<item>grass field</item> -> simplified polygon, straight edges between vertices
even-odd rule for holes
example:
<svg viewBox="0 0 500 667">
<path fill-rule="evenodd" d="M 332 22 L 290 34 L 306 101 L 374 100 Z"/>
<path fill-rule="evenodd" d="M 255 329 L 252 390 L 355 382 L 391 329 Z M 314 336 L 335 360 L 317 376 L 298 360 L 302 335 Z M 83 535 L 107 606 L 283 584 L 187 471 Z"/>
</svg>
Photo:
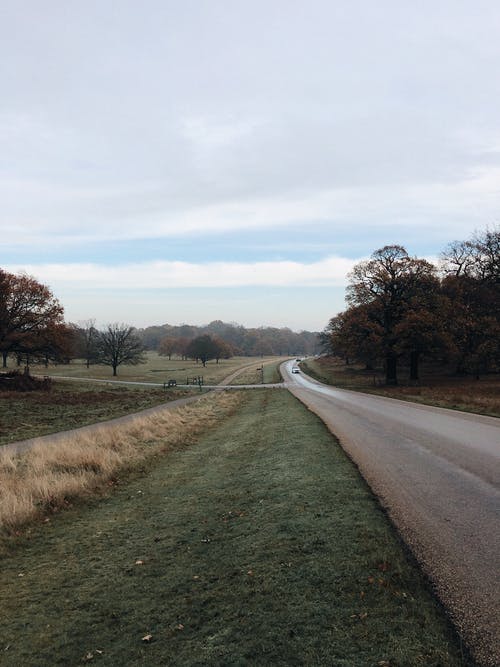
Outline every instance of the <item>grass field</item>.
<svg viewBox="0 0 500 667">
<path fill-rule="evenodd" d="M 190 394 L 188 390 L 170 389 L 166 392 L 162 389 L 153 387 L 149 388 L 114 385 L 71 382 L 55 380 L 51 391 L 19 392 L 0 392 L 0 445 L 46 434 L 52 433 L 106 420 L 143 409 Z"/>
<path fill-rule="evenodd" d="M 0 392 L 0 445 L 102 421 L 140 410 L 188 395 L 190 390 L 170 389 L 166 392 L 161 388 L 82 382 L 57 381 L 58 376 L 78 378 L 112 379 L 110 368 L 92 365 L 88 370 L 82 362 L 74 362 L 68 365 L 52 366 L 48 368 L 34 366 L 31 372 L 49 375 L 54 378 L 53 390 L 49 392 Z M 261 372 L 254 369 L 264 365 L 264 382 L 277 382 L 281 380 L 278 369 L 284 357 L 259 359 L 243 357 L 208 363 L 205 369 L 191 361 L 171 360 L 153 353 L 148 353 L 148 363 L 137 367 L 125 367 L 117 379 L 161 383 L 165 380 L 172 378 L 183 384 L 188 377 L 203 374 L 206 383 L 217 383 L 240 368 L 243 372 L 234 379 L 233 384 L 260 383 L 262 378 Z"/>
<path fill-rule="evenodd" d="M 269 361 L 260 361 L 238 375 L 231 383 L 233 385 L 255 384 L 268 383 L 278 383 L 283 380 L 279 371 L 279 366 L 287 359 L 280 356 L 280 358 Z"/>
<path fill-rule="evenodd" d="M 382 385 L 383 375 L 365 370 L 361 367 L 353 364 L 348 366 L 328 357 L 322 357 L 317 359 L 307 359 L 300 364 L 304 372 L 321 381 L 342 388 L 356 390 L 426 404 L 500 417 L 500 375 L 485 375 L 479 380 L 468 377 L 459 377 L 444 373 L 438 374 L 435 368 L 424 367 L 421 380 L 417 386 L 405 384 L 403 372 L 400 386 L 388 387 Z"/>
<path fill-rule="evenodd" d="M 169 379 L 174 379 L 179 383 L 185 383 L 188 377 L 203 376 L 205 384 L 215 384 L 221 381 L 239 368 L 254 364 L 262 359 L 253 357 L 235 357 L 221 360 L 217 364 L 215 360 L 208 361 L 206 367 L 194 361 L 175 358 L 169 361 L 167 357 L 161 356 L 154 352 L 146 352 L 146 363 L 135 366 L 122 365 L 118 367 L 118 378 L 113 378 L 111 368 L 107 366 L 93 365 L 88 369 L 81 360 L 75 360 L 68 364 L 54 366 L 50 364 L 47 369 L 42 365 L 31 367 L 32 373 L 38 373 L 43 375 L 75 377 L 79 378 L 116 379 L 120 380 L 162 383 Z M 285 358 L 265 357 L 261 361 L 283 361 Z"/>
<path fill-rule="evenodd" d="M 388 521 L 353 466 L 321 422 L 284 390 L 245 392 L 242 408 L 187 448 L 182 446 L 141 465 L 142 470 L 122 479 L 107 498 L 73 508 L 36 528 L 16 545 L 0 567 L 0 662 L 6 667 L 95 663 L 108 666 L 163 665 L 333 665 L 337 667 L 459 666 L 467 664 L 441 610 L 432 597 L 418 569 L 407 556 Z"/>
</svg>

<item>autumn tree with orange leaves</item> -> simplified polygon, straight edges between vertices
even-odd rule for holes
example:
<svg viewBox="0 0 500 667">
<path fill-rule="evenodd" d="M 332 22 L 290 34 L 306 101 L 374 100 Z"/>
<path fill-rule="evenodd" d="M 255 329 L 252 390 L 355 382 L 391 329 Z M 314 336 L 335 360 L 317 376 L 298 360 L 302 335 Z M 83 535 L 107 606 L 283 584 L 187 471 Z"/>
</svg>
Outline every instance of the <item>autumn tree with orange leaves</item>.
<svg viewBox="0 0 500 667">
<path fill-rule="evenodd" d="M 62 306 L 47 286 L 40 283 L 33 277 L 23 273 L 13 274 L 0 269 L 0 349 L 5 369 L 9 353 L 24 357 L 28 369 L 30 360 L 34 357 L 54 358 L 65 351 L 69 352 L 70 329 L 64 323 Z"/>
</svg>

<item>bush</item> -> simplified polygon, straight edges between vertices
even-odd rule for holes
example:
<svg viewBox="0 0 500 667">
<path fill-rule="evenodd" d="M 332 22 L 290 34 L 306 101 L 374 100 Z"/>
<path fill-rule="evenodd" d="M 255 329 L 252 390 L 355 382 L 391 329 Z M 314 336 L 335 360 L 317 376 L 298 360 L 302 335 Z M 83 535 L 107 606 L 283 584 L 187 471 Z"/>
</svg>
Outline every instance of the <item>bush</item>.
<svg viewBox="0 0 500 667">
<path fill-rule="evenodd" d="M 52 380 L 48 377 L 41 379 L 35 378 L 27 373 L 21 373 L 17 371 L 10 371 L 12 372 L 0 373 L 0 391 L 17 391 L 21 392 L 34 391 L 49 391 L 52 387 Z"/>
</svg>

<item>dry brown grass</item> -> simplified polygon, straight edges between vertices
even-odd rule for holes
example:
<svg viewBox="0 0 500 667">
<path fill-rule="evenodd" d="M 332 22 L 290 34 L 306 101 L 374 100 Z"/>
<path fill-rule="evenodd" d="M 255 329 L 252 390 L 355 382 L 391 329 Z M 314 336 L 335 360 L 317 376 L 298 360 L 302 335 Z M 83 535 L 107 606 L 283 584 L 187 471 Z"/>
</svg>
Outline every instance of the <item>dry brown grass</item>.
<svg viewBox="0 0 500 667">
<path fill-rule="evenodd" d="M 116 476 L 119 471 L 129 470 L 142 461 L 152 456 L 192 442 L 194 437 L 234 411 L 242 399 L 240 393 L 222 392 L 208 395 L 193 404 L 146 417 L 138 417 L 125 425 L 115 426 L 104 426 L 91 434 L 76 434 L 52 444 L 38 444 L 24 454 L 0 453 L 0 536 L 11 534 L 27 523 L 40 519 L 69 505 L 76 499 L 102 492 L 106 488 L 116 483 Z"/>
</svg>

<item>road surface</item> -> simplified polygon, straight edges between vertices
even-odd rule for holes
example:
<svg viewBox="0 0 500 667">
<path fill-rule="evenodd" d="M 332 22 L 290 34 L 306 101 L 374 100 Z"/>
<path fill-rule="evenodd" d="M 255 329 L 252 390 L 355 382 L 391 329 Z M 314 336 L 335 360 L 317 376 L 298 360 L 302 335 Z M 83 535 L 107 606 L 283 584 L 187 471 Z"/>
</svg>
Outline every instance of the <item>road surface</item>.
<svg viewBox="0 0 500 667">
<path fill-rule="evenodd" d="M 322 419 L 337 437 L 348 454 L 357 465 L 433 582 L 440 597 L 479 664 L 491 667 L 500 665 L 499 573 L 500 569 L 500 419 L 427 406 L 325 386 L 301 374 L 291 374 L 292 361 L 280 366 L 288 389 Z"/>
</svg>

